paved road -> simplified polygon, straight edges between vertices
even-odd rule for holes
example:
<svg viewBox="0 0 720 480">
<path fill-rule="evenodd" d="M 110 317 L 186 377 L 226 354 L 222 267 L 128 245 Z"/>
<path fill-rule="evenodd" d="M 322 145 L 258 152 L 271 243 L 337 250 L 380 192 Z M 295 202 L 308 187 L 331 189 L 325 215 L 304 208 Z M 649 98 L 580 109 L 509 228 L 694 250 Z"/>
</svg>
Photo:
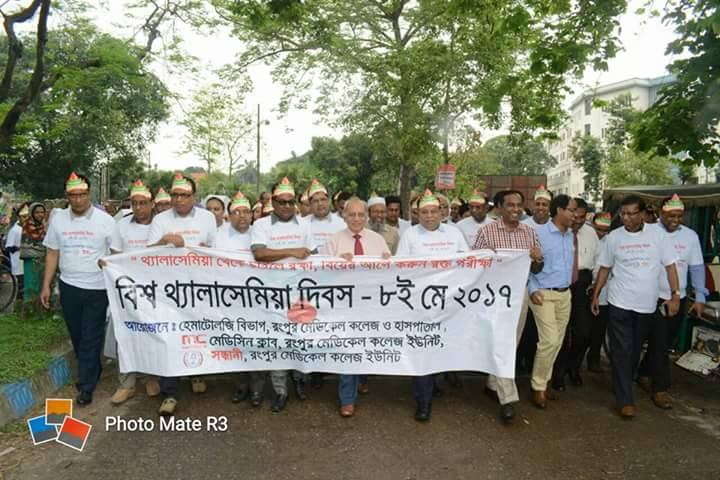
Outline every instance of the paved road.
<svg viewBox="0 0 720 480">
<path fill-rule="evenodd" d="M 448 390 L 443 397 L 435 400 L 432 422 L 424 425 L 413 421 L 413 403 L 407 378 L 371 377 L 371 393 L 362 399 L 356 417 L 344 420 L 337 415 L 334 377 L 329 377 L 321 391 L 310 391 L 311 398 L 305 402 L 293 400 L 282 414 L 271 414 L 268 402 L 260 409 L 229 403 L 233 385 L 227 377 L 213 378 L 205 395 L 192 395 L 186 381 L 177 417 L 205 420 L 207 415 L 227 415 L 230 430 L 226 432 L 105 432 L 105 416 L 159 420 L 155 414 L 159 401 L 139 395 L 121 407 L 113 407 L 107 402 L 113 386 L 112 375 L 104 380 L 92 406 L 76 410 L 76 416 L 94 425 L 84 452 L 79 453 L 54 443 L 33 447 L 26 432 L 0 435 L 0 453 L 11 447 L 16 449 L 0 457 L 0 471 L 8 479 L 85 479 L 146 478 L 160 474 L 163 478 L 352 479 L 574 479 L 717 478 L 720 471 L 720 383 L 702 380 L 675 369 L 675 408 L 669 412 L 659 410 L 639 391 L 638 418 L 624 422 L 613 413 L 609 376 L 585 374 L 585 387 L 571 388 L 543 412 L 530 405 L 527 378 L 520 379 L 521 400 L 515 425 L 503 426 L 496 418 L 497 406 L 481 393 L 484 376 L 464 375 L 464 388 Z"/>
</svg>

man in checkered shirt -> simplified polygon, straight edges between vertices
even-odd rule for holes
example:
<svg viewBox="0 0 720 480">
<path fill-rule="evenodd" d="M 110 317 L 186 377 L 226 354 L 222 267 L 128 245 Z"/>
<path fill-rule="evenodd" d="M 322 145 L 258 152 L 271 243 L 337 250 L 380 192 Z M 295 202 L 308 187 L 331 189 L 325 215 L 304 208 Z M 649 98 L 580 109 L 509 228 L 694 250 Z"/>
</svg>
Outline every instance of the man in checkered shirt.
<svg viewBox="0 0 720 480">
<path fill-rule="evenodd" d="M 500 217 L 496 221 L 482 227 L 479 231 L 473 249 L 489 249 L 495 251 L 499 249 L 516 249 L 527 250 L 532 260 L 530 271 L 536 273 L 543 269 L 543 257 L 538 237 L 532 227 L 519 221 L 523 211 L 524 203 L 524 198 L 521 192 L 510 190 L 498 192 L 494 200 L 496 210 L 500 210 Z M 512 422 L 514 416 L 513 403 L 519 400 L 516 384 L 514 378 L 499 378 L 489 374 L 485 393 L 499 401 L 500 405 L 500 418 L 503 423 L 508 424 Z M 518 344 L 523 331 L 527 314 L 529 299 L 526 288 L 524 295 L 517 328 L 517 340 Z"/>
</svg>

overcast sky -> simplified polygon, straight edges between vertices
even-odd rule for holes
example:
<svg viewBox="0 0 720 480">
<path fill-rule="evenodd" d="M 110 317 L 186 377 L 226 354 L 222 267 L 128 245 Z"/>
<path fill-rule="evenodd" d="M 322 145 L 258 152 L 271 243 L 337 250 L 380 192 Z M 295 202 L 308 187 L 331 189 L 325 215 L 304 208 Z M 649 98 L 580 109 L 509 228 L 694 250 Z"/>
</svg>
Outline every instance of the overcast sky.
<svg viewBox="0 0 720 480">
<path fill-rule="evenodd" d="M 276 110 L 281 88 L 272 81 L 269 70 L 263 66 L 256 66 L 249 70 L 255 89 L 247 98 L 246 107 L 249 113 L 255 114 L 256 104 L 261 104 L 262 116 L 270 122 L 262 129 L 261 170 L 266 171 L 277 162 L 289 158 L 293 152 L 300 154 L 309 149 L 312 136 L 333 136 L 338 137 L 342 134 L 332 129 L 310 111 L 292 111 L 280 118 Z M 649 78 L 666 74 L 666 67 L 670 59 L 664 55 L 666 45 L 673 37 L 673 31 L 662 24 L 659 18 L 639 17 L 633 13 L 646 0 L 631 0 L 628 12 L 621 19 L 621 39 L 624 49 L 613 59 L 609 60 L 609 70 L 605 72 L 587 71 L 581 84 L 576 86 L 576 94 L 581 90 L 634 77 Z M 232 61 L 241 45 L 228 34 L 220 33 L 210 36 L 200 36 L 189 30 L 181 32 L 185 42 L 185 49 L 191 54 L 203 59 L 198 74 L 168 74 L 166 68 L 159 62 L 153 65 L 153 69 L 175 93 L 182 92 L 187 98 L 181 101 L 183 109 L 190 107 L 190 92 L 213 79 L 211 73 L 214 69 Z M 181 154 L 184 129 L 177 123 L 182 117 L 182 107 L 174 105 L 172 118 L 159 129 L 156 143 L 150 147 L 150 161 L 161 169 L 181 169 L 191 165 L 203 165 L 200 161 L 189 154 Z M 98 9 L 96 17 L 102 28 L 127 35 L 129 31 L 121 29 L 122 21 L 122 2 L 113 1 Z M 248 152 L 248 160 L 255 160 L 255 150 Z"/>
</svg>

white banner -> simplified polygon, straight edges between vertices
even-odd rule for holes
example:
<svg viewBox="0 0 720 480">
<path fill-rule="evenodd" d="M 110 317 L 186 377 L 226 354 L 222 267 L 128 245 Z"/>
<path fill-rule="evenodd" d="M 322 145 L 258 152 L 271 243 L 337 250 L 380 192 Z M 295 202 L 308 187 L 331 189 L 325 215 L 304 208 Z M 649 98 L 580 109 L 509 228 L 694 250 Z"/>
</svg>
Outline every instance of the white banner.
<svg viewBox="0 0 720 480">
<path fill-rule="evenodd" d="M 527 280 L 530 258 L 525 251 L 479 251 L 439 258 L 394 258 L 383 260 L 358 256 L 352 263 L 333 257 L 310 257 L 307 261 L 292 263 L 260 263 L 242 254 L 214 249 L 161 247 L 106 257 L 105 278 L 122 371 L 169 376 L 196 375 L 236 371 L 291 369 L 308 372 L 420 375 L 446 371 L 484 371 L 503 377 L 514 377 L 516 327 Z"/>
</svg>

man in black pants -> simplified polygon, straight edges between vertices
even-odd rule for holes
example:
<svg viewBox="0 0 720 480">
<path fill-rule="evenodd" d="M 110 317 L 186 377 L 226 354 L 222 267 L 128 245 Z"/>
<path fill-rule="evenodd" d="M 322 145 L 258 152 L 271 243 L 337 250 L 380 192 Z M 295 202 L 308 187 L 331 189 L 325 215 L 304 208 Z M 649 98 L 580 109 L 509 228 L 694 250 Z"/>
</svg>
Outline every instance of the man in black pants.
<svg viewBox="0 0 720 480">
<path fill-rule="evenodd" d="M 560 391 L 565 391 L 565 376 L 569 375 L 572 385 L 581 386 L 583 382 L 580 373 L 580 368 L 591 341 L 591 333 L 593 320 L 590 309 L 590 298 L 588 294 L 588 290 L 592 283 L 593 272 L 599 251 L 599 241 L 595 232 L 592 227 L 586 224 L 588 205 L 582 198 L 575 198 L 576 209 L 571 227 L 573 232 L 575 251 L 573 275 L 573 281 L 571 285 L 572 303 L 570 320 L 562 348 L 555 362 L 552 384 L 553 388 Z"/>
<path fill-rule="evenodd" d="M 72 342 L 78 365 L 78 376 L 76 386 L 79 392 L 77 402 L 81 407 L 90 403 L 102 369 L 101 356 L 103 348 L 108 301 L 102 272 L 98 263 L 101 258 L 109 254 L 115 223 L 108 214 L 92 206 L 90 199 L 90 183 L 86 178 L 73 172 L 66 182 L 65 189 L 69 204 L 68 208 L 57 211 L 51 218 L 47 234 L 43 242 L 47 249 L 42 289 L 40 298 L 43 306 L 49 308 L 52 284 L 56 271 L 60 266 L 60 300 L 64 317 Z"/>
<path fill-rule="evenodd" d="M 603 287 L 608 283 L 609 320 L 608 325 L 610 356 L 617 407 L 622 418 L 629 419 L 636 415 L 633 393 L 633 380 L 637 367 L 643 342 L 648 339 L 651 345 L 659 339 L 652 335 L 654 322 L 663 321 L 657 317 L 656 312 L 661 285 L 661 277 L 666 275 L 671 292 L 670 299 L 665 303 L 669 316 L 677 315 L 680 299 L 679 282 L 676 267 L 676 255 L 666 233 L 662 229 L 644 223 L 645 203 L 639 197 L 631 195 L 624 199 L 621 205 L 621 216 L 624 226 L 613 231 L 608 235 L 598 261 L 600 267 L 593 293 L 592 311 L 595 316 L 599 314 L 599 296 Z M 668 358 L 662 342 L 662 347 L 656 349 L 652 359 L 653 387 L 657 391 L 667 391 L 670 375 Z M 612 268 L 612 276 L 608 282 L 609 273 Z"/>
</svg>

